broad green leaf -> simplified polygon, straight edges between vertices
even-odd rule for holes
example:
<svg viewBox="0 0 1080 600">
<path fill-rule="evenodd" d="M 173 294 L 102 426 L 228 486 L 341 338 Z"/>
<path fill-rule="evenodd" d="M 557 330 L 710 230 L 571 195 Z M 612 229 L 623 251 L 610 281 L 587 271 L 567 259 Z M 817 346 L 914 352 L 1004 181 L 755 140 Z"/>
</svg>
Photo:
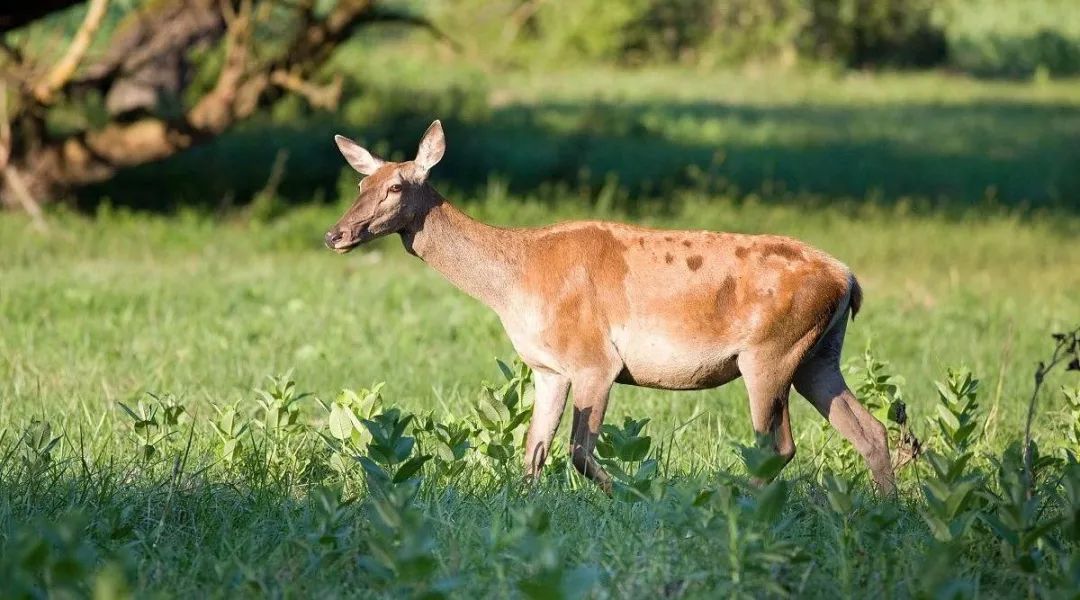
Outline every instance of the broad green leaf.
<svg viewBox="0 0 1080 600">
<path fill-rule="evenodd" d="M 337 440 L 346 440 L 351 436 L 353 429 L 353 421 L 350 417 L 351 410 L 335 402 L 332 406 L 328 424 L 331 433 Z"/>
<path fill-rule="evenodd" d="M 399 467 L 393 478 L 393 483 L 399 483 L 408 479 L 418 471 L 431 457 L 431 455 L 420 455 L 412 458 Z"/>
</svg>

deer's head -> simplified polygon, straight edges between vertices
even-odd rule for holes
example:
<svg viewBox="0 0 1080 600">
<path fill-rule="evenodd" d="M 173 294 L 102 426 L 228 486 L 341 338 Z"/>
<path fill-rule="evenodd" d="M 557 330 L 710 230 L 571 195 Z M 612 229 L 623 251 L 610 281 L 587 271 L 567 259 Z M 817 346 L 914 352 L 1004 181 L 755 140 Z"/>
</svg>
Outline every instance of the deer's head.
<svg viewBox="0 0 1080 600">
<path fill-rule="evenodd" d="M 415 160 L 397 163 L 384 161 L 353 141 L 341 135 L 335 136 L 336 144 L 350 166 L 365 176 L 360 182 L 358 195 L 352 206 L 326 234 L 325 245 L 338 253 L 345 253 L 363 243 L 388 234 L 402 231 L 428 208 L 432 197 L 427 185 L 428 172 L 442 157 L 445 150 L 445 139 L 440 120 L 432 123 L 421 140 Z"/>
</svg>

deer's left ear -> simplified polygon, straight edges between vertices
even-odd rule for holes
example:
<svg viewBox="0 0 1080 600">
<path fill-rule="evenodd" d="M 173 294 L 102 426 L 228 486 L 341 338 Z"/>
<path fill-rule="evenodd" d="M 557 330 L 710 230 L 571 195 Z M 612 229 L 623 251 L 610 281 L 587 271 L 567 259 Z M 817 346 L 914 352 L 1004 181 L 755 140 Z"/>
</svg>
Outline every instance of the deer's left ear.
<svg viewBox="0 0 1080 600">
<path fill-rule="evenodd" d="M 414 159 L 414 163 L 426 172 L 436 165 L 441 159 L 445 151 L 445 138 L 442 126 L 440 120 L 435 120 L 429 127 L 421 140 L 416 158 Z"/>
</svg>

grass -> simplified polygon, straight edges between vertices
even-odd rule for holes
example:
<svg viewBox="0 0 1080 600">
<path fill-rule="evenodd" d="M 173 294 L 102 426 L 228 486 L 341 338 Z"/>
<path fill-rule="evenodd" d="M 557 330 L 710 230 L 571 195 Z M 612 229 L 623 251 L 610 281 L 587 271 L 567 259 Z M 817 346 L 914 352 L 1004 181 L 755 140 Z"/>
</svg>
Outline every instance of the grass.
<svg viewBox="0 0 1080 600">
<path fill-rule="evenodd" d="M 492 357 L 513 355 L 495 317 L 409 257 L 392 240 L 345 259 L 316 248 L 317 233 L 336 216 L 330 209 L 308 209 L 268 224 L 214 224 L 201 219 L 108 215 L 93 221 L 62 215 L 53 218 L 54 236 L 27 234 L 21 219 L 0 219 L 4 242 L 0 418 L 11 450 L 32 419 L 45 420 L 64 435 L 51 468 L 56 478 L 48 487 L 22 488 L 12 459 L 0 473 L 0 538 L 11 552 L 15 532 L 36 517 L 52 521 L 73 511 L 84 516 L 74 526 L 99 557 L 117 555 L 136 591 L 181 595 L 198 591 L 292 594 L 377 591 L 356 560 L 372 532 L 367 511 L 344 506 L 349 531 L 343 556 L 313 546 L 319 485 L 342 489 L 346 499 L 365 492 L 359 470 L 343 475 L 327 472 L 328 454 L 313 433 L 300 435 L 285 465 L 258 462 L 256 448 L 243 466 L 221 464 L 221 441 L 209 427 L 219 408 L 235 404 L 246 419 L 258 413 L 252 388 L 265 386 L 265 376 L 290 370 L 300 387 L 329 402 L 341 388 L 358 388 L 386 380 L 385 403 L 446 419 L 472 415 L 481 380 L 498 378 Z M 1065 258 L 1073 242 L 1054 225 L 998 217 L 960 221 L 904 215 L 894 210 L 803 210 L 690 196 L 673 216 L 647 220 L 656 224 L 790 233 L 809 239 L 850 262 L 864 281 L 868 303 L 849 334 L 846 357 L 856 359 L 868 342 L 905 380 L 903 391 L 919 435 L 928 436 L 936 402 L 932 381 L 943 379 L 946 365 L 969 365 L 983 380 L 979 452 L 998 452 L 1021 431 L 1033 362 L 1048 349 L 1048 334 L 1077 322 L 1079 276 Z M 514 557 L 498 575 L 487 571 L 492 521 L 510 523 L 524 506 L 540 507 L 552 517 L 551 532 L 541 537 L 567 566 L 593 565 L 611 595 L 652 594 L 671 585 L 694 596 L 720 587 L 731 566 L 674 536 L 663 501 L 650 508 L 605 499 L 564 472 L 531 494 L 513 491 L 516 478 L 503 479 L 474 464 L 465 482 L 422 487 L 420 505 L 435 522 L 437 574 L 460 574 L 462 589 L 496 597 L 516 582 Z M 744 473 L 734 444 L 752 441 L 744 393 L 738 383 L 712 392 L 680 393 L 618 388 L 608 422 L 620 423 L 624 415 L 651 418 L 653 439 L 668 441 L 666 479 L 707 483 L 726 473 Z M 838 582 L 838 551 L 852 570 L 849 594 L 875 581 L 874 565 L 859 563 L 857 548 L 833 548 L 818 479 L 823 465 L 834 465 L 844 449 L 805 402 L 795 399 L 794 422 L 800 453 L 785 473 L 795 487 L 784 516 L 797 522 L 782 535 L 810 552 L 812 565 L 784 575 L 783 586 L 827 594 Z M 152 402 L 147 392 L 176 398 L 194 420 L 176 428 L 155 460 L 140 462 L 127 417 L 116 403 Z M 887 534 L 900 549 L 892 593 L 911 595 L 932 540 L 917 513 L 919 492 L 909 472 L 899 506 L 905 516 Z M 998 575 L 991 553 L 967 546 L 958 572 L 996 596 L 1016 580 Z M 1051 380 L 1036 431 L 1040 443 L 1060 445 L 1060 377 Z M 548 207 L 474 201 L 471 210 L 494 220 L 547 221 Z M 328 423 L 315 401 L 302 401 L 302 420 L 323 431 Z M 563 207 L 557 217 L 586 216 L 584 208 Z M 862 473 L 862 462 L 850 462 L 845 477 Z M 122 535 L 101 528 L 121 520 Z"/>
<path fill-rule="evenodd" d="M 1080 274 L 1072 259 L 1080 222 L 1068 203 L 1021 211 L 1022 194 L 991 208 L 979 202 L 981 180 L 1035 190 L 1076 157 L 1063 148 L 1077 126 L 1072 81 L 1039 87 L 946 80 L 941 75 L 788 81 L 784 101 L 750 75 L 703 77 L 667 93 L 673 73 L 603 74 L 512 80 L 492 88 L 490 105 L 449 129 L 448 163 L 437 168 L 435 182 L 472 214 L 495 223 L 523 225 L 594 216 L 672 227 L 789 234 L 807 240 L 849 263 L 863 283 L 867 299 L 845 345 L 853 384 L 865 380 L 864 349 L 869 346 L 906 401 L 911 427 L 947 465 L 975 457 L 957 476 L 940 474 L 925 462 L 903 473 L 897 501 L 874 499 L 859 459 L 801 398 L 792 398 L 798 455 L 777 484 L 760 490 L 745 484 L 745 476 L 769 471 L 768 456 L 756 451 L 741 383 L 702 393 L 616 388 L 609 413 L 613 459 L 626 470 L 617 499 L 608 499 L 573 475 L 561 453 L 538 489 L 520 488 L 513 394 L 528 387 L 518 375 L 492 393 L 504 409 L 479 408 L 482 380 L 503 381 L 494 359 L 513 355 L 496 317 L 387 240 L 344 258 L 320 249 L 320 236 L 344 208 L 351 181 L 322 183 L 328 203 L 220 218 L 195 209 L 155 215 L 103 207 L 92 217 L 56 210 L 48 235 L 36 234 L 20 216 L 0 215 L 0 565 L 1 597 L 29 591 L 82 595 L 126 588 L 138 595 L 396 596 L 448 590 L 454 597 L 589 593 L 597 597 L 752 595 L 1015 596 L 1076 595 L 1077 539 L 1069 537 L 1080 501 L 1069 496 L 1076 473 L 1061 449 L 1079 449 L 1072 425 L 1080 415 L 1060 389 L 1077 385 L 1075 374 L 1055 370 L 1045 382 L 1033 433 L 1044 455 L 1055 457 L 1030 484 L 1012 481 L 1022 470 L 1008 447 L 1022 438 L 1034 366 L 1052 350 L 1050 335 L 1080 323 Z M 474 159 L 516 161 L 571 146 L 583 113 L 573 103 L 604 107 L 585 164 L 648 166 L 661 150 L 640 150 L 634 141 L 666 148 L 725 139 L 777 149 L 817 140 L 785 163 L 795 170 L 806 156 L 840 157 L 866 135 L 869 180 L 899 191 L 888 198 L 863 189 L 863 170 L 811 163 L 832 174 L 819 190 L 771 185 L 755 174 L 746 188 L 656 173 L 656 188 L 589 184 L 552 176 L 533 190 L 515 178 L 469 179 L 454 170 Z M 917 166 L 944 161 L 959 182 L 945 205 L 900 198 L 919 194 Z M 258 140 L 243 132 L 220 146 L 162 167 L 162 178 L 240 151 Z M 545 132 L 536 148 L 479 153 L 498 133 Z M 1016 134 L 1019 159 L 979 165 L 986 148 Z M 1014 528 L 1003 514 L 1033 491 L 1037 514 Z M 908 173 L 890 174 L 885 167 L 903 136 L 910 136 Z M 981 380 L 974 405 L 961 375 L 947 375 L 947 367 L 968 367 Z M 395 434 L 393 408 L 431 418 Z M 288 164 L 290 174 L 333 150 L 322 144 Z M 436 430 L 435 423 L 467 430 L 468 450 Z M 388 136 L 390 149 L 412 145 L 419 126 Z M 952 513 L 934 503 L 935 490 L 962 495 Z M 886 405 L 897 398 L 884 384 L 863 397 Z M 379 400 L 344 394 L 386 381 Z M 625 417 L 652 419 L 642 433 L 623 426 Z M 370 426 L 347 425 L 344 410 L 372 418 Z M 1060 515 L 1039 535 L 1011 541 L 1010 531 L 1031 532 Z M 963 122 L 936 139 L 955 107 Z M 959 436 L 942 410 L 974 428 Z M 438 456 L 409 474 L 410 461 L 430 452 Z M 643 435 L 651 436 L 647 457 L 631 449 Z M 290 371 L 296 388 L 266 378 Z M 507 443 L 515 448 L 512 462 L 497 458 Z M 670 108 L 715 101 L 711 109 Z M 823 116 L 813 106 L 841 106 Z M 948 381 L 944 399 L 933 382 Z"/>
</svg>

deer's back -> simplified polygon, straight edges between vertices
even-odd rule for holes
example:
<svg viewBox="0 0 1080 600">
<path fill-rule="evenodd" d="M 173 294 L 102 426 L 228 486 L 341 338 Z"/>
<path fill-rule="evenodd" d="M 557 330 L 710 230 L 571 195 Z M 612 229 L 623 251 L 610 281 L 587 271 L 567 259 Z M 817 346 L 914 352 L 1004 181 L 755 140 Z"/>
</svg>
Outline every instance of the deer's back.
<svg viewBox="0 0 1080 600">
<path fill-rule="evenodd" d="M 693 231 L 657 230 L 603 222 L 579 222 L 532 230 L 524 246 L 520 291 L 534 331 L 524 334 L 538 336 L 543 350 L 560 360 L 583 361 L 612 344 L 625 364 L 620 381 L 655 387 L 682 389 L 716 386 L 738 375 L 733 362 L 739 352 L 758 343 L 793 344 L 831 318 L 847 294 L 851 279 L 848 269 L 830 256 L 792 238 Z"/>
</svg>

